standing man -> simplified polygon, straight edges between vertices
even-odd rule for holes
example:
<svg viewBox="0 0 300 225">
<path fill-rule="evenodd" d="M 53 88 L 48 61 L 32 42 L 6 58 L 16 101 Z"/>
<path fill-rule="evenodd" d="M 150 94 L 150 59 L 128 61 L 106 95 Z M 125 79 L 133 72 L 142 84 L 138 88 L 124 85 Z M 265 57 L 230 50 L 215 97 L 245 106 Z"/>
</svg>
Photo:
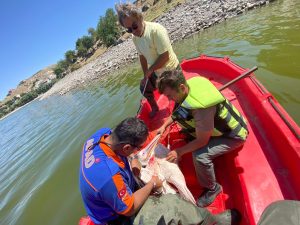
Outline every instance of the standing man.
<svg viewBox="0 0 300 225">
<path fill-rule="evenodd" d="M 127 118 L 120 123 L 113 131 L 108 128 L 103 128 L 99 130 L 87 140 L 83 147 L 80 170 L 80 189 L 85 208 L 89 216 L 94 223 L 98 225 L 107 224 L 114 225 L 112 224 L 124 225 L 132 223 L 133 218 L 131 218 L 141 207 L 147 199 L 151 192 L 154 191 L 162 186 L 162 182 L 157 176 L 153 176 L 152 179 L 142 188 L 136 191 L 136 184 L 133 177 L 127 157 L 142 146 L 148 135 L 148 130 L 144 122 L 136 118 Z M 131 160 L 133 165 L 136 159 Z"/>
<path fill-rule="evenodd" d="M 139 57 L 142 69 L 145 77 L 141 80 L 140 87 L 141 92 L 148 101 L 152 109 L 149 116 L 153 118 L 159 109 L 154 97 L 153 92 L 156 88 L 156 80 L 164 70 L 175 70 L 179 64 L 177 57 L 174 52 L 166 29 L 161 25 L 157 23 L 144 21 L 141 10 L 131 3 L 125 3 L 123 4 L 117 4 L 116 9 L 118 16 L 120 25 L 127 29 L 127 32 L 133 34 L 133 41 L 136 47 Z M 143 93 L 144 88 L 145 88 L 145 92 Z"/>
<path fill-rule="evenodd" d="M 165 71 L 159 79 L 158 86 L 159 91 L 165 95 L 170 99 L 175 101 L 177 105 L 172 115 L 158 131 L 163 132 L 167 126 L 173 122 L 173 120 L 177 121 L 193 140 L 184 146 L 174 150 L 169 153 L 167 160 L 173 162 L 177 161 L 181 156 L 192 151 L 194 165 L 199 183 L 205 190 L 197 201 L 197 205 L 201 207 L 209 206 L 215 199 L 218 194 L 222 191 L 221 185 L 216 181 L 213 160 L 219 156 L 232 151 L 243 145 L 247 137 L 248 133 L 246 122 L 237 109 L 226 99 L 223 96 L 210 81 L 203 77 L 197 76 L 186 80 L 180 70 Z"/>
</svg>

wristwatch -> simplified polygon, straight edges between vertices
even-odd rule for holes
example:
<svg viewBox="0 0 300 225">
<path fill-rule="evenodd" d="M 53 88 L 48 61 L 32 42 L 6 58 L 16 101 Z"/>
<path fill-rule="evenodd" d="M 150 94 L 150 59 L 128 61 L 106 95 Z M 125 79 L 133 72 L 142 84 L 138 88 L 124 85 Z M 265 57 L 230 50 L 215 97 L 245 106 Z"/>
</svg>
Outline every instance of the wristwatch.
<svg viewBox="0 0 300 225">
<path fill-rule="evenodd" d="M 155 189 L 156 187 L 156 182 L 153 182 L 153 188 L 151 189 Z"/>
</svg>

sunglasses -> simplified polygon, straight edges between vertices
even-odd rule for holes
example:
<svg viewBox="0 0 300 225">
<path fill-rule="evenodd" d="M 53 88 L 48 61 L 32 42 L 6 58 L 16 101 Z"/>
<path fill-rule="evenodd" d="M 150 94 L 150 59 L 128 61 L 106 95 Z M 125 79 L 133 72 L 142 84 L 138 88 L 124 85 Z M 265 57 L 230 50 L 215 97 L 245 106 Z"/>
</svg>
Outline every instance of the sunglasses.
<svg viewBox="0 0 300 225">
<path fill-rule="evenodd" d="M 139 146 L 129 143 L 124 142 L 121 142 L 117 144 L 128 144 L 135 148 L 139 151 L 142 149 L 143 145 Z"/>
<path fill-rule="evenodd" d="M 134 22 L 133 22 L 131 27 L 127 28 L 127 32 L 130 33 L 132 33 L 134 29 L 135 30 L 138 29 L 138 25 Z"/>
<path fill-rule="evenodd" d="M 124 142 L 120 142 L 114 145 L 127 144 L 128 144 L 137 149 L 138 149 L 139 152 L 142 148 L 143 146 L 144 145 L 138 146 L 130 143 Z M 100 141 L 96 142 L 98 143 L 95 143 L 93 147 L 91 148 L 93 148 L 100 143 L 104 144 L 110 147 L 111 146 L 113 145 L 106 142 Z M 90 150 L 89 148 L 88 150 Z"/>
</svg>

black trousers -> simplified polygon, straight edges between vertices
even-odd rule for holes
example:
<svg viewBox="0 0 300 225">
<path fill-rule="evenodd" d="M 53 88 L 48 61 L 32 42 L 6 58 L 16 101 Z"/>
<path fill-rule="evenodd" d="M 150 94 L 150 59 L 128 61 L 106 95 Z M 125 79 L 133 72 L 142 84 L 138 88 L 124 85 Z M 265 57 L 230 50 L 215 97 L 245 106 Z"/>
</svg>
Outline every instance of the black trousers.
<svg viewBox="0 0 300 225">
<path fill-rule="evenodd" d="M 140 90 L 144 97 L 149 100 L 154 100 L 154 96 L 153 91 L 157 89 L 157 80 L 158 76 L 154 73 L 152 73 L 147 83 L 146 89 L 145 87 L 146 81 L 146 79 L 145 78 L 141 80 L 140 85 Z M 144 88 L 145 90 L 145 92 L 143 94 Z"/>
<path fill-rule="evenodd" d="M 132 225 L 134 220 L 134 216 L 132 217 L 119 216 L 118 218 L 112 221 L 108 222 L 108 225 Z"/>
</svg>

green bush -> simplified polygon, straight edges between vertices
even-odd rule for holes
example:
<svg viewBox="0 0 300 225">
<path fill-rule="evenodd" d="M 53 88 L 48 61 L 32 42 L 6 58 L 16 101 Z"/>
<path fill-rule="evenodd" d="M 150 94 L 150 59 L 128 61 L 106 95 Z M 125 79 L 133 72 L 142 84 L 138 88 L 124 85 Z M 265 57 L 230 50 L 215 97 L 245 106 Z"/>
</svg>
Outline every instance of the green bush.
<svg viewBox="0 0 300 225">
<path fill-rule="evenodd" d="M 88 34 L 92 37 L 93 41 L 94 44 L 97 40 L 97 34 L 95 29 L 91 27 L 91 28 L 88 29 Z"/>
<path fill-rule="evenodd" d="M 57 64 L 55 68 L 54 69 L 54 73 L 55 73 L 57 78 L 60 79 L 64 77 L 63 73 L 68 69 L 69 65 L 67 61 L 65 60 L 60 60 Z"/>
<path fill-rule="evenodd" d="M 16 101 L 13 99 L 12 99 L 8 101 L 4 104 L 7 105 L 9 107 Z"/>
<path fill-rule="evenodd" d="M 76 54 L 74 50 L 68 50 L 65 54 L 65 59 L 68 64 L 73 64 L 76 60 Z"/>
<path fill-rule="evenodd" d="M 82 46 L 86 48 L 87 49 L 91 48 L 93 45 L 93 40 L 91 36 L 84 36 L 81 38 L 81 42 Z"/>
<path fill-rule="evenodd" d="M 34 91 L 30 91 L 32 92 L 27 93 L 21 98 L 16 106 L 18 106 L 18 107 L 23 105 L 31 101 L 37 97 L 39 95 Z"/>
<path fill-rule="evenodd" d="M 44 93 L 50 89 L 54 84 L 56 82 L 51 81 L 53 82 L 42 84 L 39 88 L 38 87 L 35 91 L 38 95 Z"/>
<path fill-rule="evenodd" d="M 78 56 L 84 57 L 87 56 L 88 51 L 93 45 L 93 38 L 90 36 L 83 36 L 83 37 L 78 39 L 76 42 L 76 49 L 78 53 Z"/>
<path fill-rule="evenodd" d="M 109 8 L 106 12 L 105 17 L 100 17 L 96 30 L 98 39 L 99 39 L 108 47 L 114 44 L 119 37 L 120 36 L 120 32 L 119 28 L 117 24 L 118 18 L 117 20 L 117 16 L 114 12 L 113 9 Z"/>
<path fill-rule="evenodd" d="M 87 49 L 82 45 L 80 45 L 77 49 L 78 56 L 83 57 L 85 57 L 87 55 L 88 51 L 88 49 Z"/>
</svg>

